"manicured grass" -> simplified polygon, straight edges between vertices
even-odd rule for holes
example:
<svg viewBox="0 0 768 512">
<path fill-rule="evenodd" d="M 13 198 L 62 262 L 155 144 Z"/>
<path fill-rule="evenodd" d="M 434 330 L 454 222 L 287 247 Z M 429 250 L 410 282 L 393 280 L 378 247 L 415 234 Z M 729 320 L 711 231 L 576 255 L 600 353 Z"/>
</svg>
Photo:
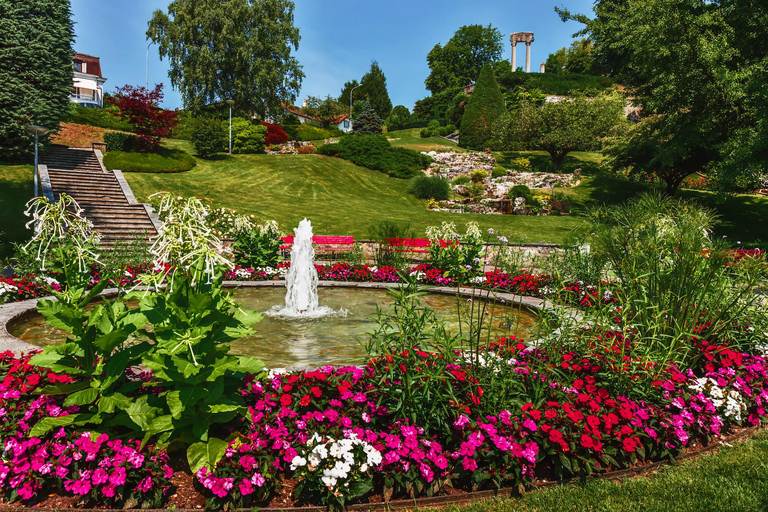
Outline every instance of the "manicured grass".
<svg viewBox="0 0 768 512">
<path fill-rule="evenodd" d="M 104 157 L 104 166 L 110 170 L 117 169 L 125 172 L 168 173 L 187 172 L 196 165 L 195 157 L 180 149 L 163 148 L 159 153 L 149 153 L 114 151 L 107 152 Z"/>
<path fill-rule="evenodd" d="M 464 152 L 466 150 L 447 140 L 437 137 L 421 138 L 419 134 L 421 129 L 407 129 L 397 131 L 389 132 L 385 134 L 388 138 L 396 139 L 389 142 L 394 146 L 403 147 L 420 151 L 444 150 L 447 149 L 454 151 Z"/>
<path fill-rule="evenodd" d="M 626 511 L 661 512 L 673 511 L 720 512 L 755 512 L 768 510 L 768 433 L 763 431 L 749 441 L 737 443 L 732 447 L 721 447 L 718 452 L 660 470 L 650 477 L 638 477 L 619 482 L 593 481 L 583 484 L 574 484 L 530 493 L 518 499 L 493 499 L 462 507 L 448 507 L 445 512 L 551 512 L 598 511 L 603 512 Z"/>
<path fill-rule="evenodd" d="M 23 215 L 26 202 L 33 197 L 33 165 L 0 165 L 0 261 L 5 260 L 13 254 L 12 242 L 20 242 L 28 238 L 31 232 L 25 228 L 25 223 L 30 219 Z"/>
<path fill-rule="evenodd" d="M 189 172 L 173 175 L 143 174 L 133 173 L 125 175 L 138 199 L 145 200 L 152 193 L 164 190 L 183 195 L 195 195 L 211 199 L 218 206 L 225 206 L 256 215 L 262 219 L 275 219 L 288 233 L 304 217 L 311 218 L 317 234 L 352 235 L 359 239 L 367 237 L 370 225 L 381 220 L 408 221 L 418 235 L 423 236 L 426 227 L 445 221 L 454 222 L 461 227 L 469 221 L 477 221 L 483 229 L 493 228 L 517 239 L 522 238 L 529 242 L 548 241 L 563 242 L 579 221 L 572 217 L 538 217 L 456 214 L 428 211 L 425 201 L 415 199 L 408 191 L 411 181 L 391 178 L 380 172 L 359 167 L 340 159 L 315 155 L 220 155 L 214 160 L 198 160 L 198 165 Z M 187 147 L 183 141 L 171 141 L 168 146 L 176 148 Z"/>
</svg>

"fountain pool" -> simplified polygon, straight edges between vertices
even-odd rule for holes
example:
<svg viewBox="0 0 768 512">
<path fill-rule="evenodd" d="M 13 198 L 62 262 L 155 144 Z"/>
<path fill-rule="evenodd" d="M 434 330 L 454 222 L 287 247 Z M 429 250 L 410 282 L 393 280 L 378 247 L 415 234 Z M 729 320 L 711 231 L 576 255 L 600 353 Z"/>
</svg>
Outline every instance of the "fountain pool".
<svg viewBox="0 0 768 512">
<path fill-rule="evenodd" d="M 254 326 L 256 334 L 236 341 L 232 346 L 233 353 L 253 356 L 263 360 L 267 367 L 317 367 L 325 365 L 359 364 L 365 360 L 365 352 L 357 341 L 375 328 L 375 315 L 377 306 L 383 310 L 387 309 L 392 300 L 384 290 L 345 288 L 319 288 L 319 303 L 334 312 L 322 318 L 311 317 L 291 318 L 265 315 L 263 320 Z M 493 319 L 494 336 L 514 334 L 525 339 L 536 339 L 536 314 L 526 309 L 495 304 Z M 46 323 L 40 314 L 7 326 L 11 334 L 31 344 L 39 346 L 62 343 L 66 333 Z M 234 291 L 236 300 L 248 309 L 265 312 L 285 299 L 285 288 L 239 288 Z M 455 296 L 434 294 L 428 294 L 420 298 L 422 304 L 436 310 L 439 318 L 446 322 L 450 332 L 458 332 L 458 318 Z"/>
</svg>

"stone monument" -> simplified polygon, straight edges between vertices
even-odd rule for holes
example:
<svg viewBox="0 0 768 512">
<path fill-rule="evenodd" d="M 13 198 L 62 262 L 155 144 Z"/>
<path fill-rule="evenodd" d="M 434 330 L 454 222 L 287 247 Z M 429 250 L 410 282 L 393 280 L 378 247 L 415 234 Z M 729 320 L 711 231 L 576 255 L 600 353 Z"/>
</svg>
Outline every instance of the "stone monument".
<svg viewBox="0 0 768 512">
<path fill-rule="evenodd" d="M 525 43 L 526 47 L 526 57 L 525 72 L 530 73 L 530 47 L 534 40 L 534 34 L 531 32 L 519 32 L 517 33 L 511 33 L 510 40 L 512 47 L 512 56 L 511 60 L 512 70 L 516 71 L 516 45 L 519 43 Z"/>
</svg>

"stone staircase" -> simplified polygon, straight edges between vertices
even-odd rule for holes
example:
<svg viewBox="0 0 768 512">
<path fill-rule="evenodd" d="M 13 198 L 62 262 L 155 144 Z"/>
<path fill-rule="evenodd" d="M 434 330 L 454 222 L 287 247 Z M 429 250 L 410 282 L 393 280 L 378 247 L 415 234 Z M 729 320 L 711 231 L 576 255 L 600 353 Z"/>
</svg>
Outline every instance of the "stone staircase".
<svg viewBox="0 0 768 512">
<path fill-rule="evenodd" d="M 108 248 L 119 242 L 128 242 L 138 235 L 152 239 L 157 235 L 160 225 L 148 206 L 137 202 L 120 171 L 108 171 L 103 167 L 101 151 L 90 148 L 80 148 L 52 145 L 42 157 L 39 171 L 44 195 L 56 201 L 62 192 L 70 195 L 84 210 L 83 215 L 93 223 L 94 230 L 101 235 L 102 244 Z"/>
</svg>

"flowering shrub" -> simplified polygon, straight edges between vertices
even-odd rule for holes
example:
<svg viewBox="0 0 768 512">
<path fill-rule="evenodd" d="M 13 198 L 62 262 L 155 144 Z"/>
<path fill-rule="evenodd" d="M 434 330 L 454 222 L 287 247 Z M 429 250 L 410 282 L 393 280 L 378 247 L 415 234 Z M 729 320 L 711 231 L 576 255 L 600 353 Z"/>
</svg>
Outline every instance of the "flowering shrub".
<svg viewBox="0 0 768 512">
<path fill-rule="evenodd" d="M 474 273 L 481 267 L 482 261 L 480 257 L 483 247 L 483 238 L 476 222 L 467 223 L 464 236 L 459 234 L 454 223 L 443 222 L 440 226 L 431 226 L 427 228 L 426 233 L 431 243 L 430 248 L 430 263 L 435 267 L 448 270 L 450 277 L 458 278 L 461 274 Z"/>
</svg>

